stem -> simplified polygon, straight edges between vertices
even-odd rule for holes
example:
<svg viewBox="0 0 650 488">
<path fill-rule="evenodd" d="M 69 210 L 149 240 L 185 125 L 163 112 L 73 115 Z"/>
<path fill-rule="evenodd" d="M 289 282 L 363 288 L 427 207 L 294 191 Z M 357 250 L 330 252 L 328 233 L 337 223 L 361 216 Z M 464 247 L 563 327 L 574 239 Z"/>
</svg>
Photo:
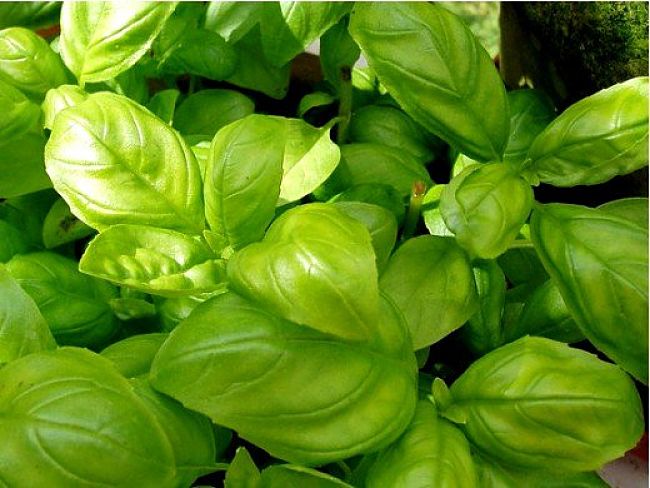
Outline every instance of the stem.
<svg viewBox="0 0 650 488">
<path fill-rule="evenodd" d="M 410 197 L 409 205 L 404 224 L 401 239 L 405 240 L 413 236 L 420 216 L 423 199 L 426 192 L 426 186 L 424 182 L 420 181 L 416 181 L 413 185 Z"/>
<path fill-rule="evenodd" d="M 527 239 L 520 239 L 513 241 L 513 242 L 509 247 L 509 249 L 514 249 L 523 248 L 521 249 L 530 248 L 534 248 L 534 246 L 531 240 Z"/>
<path fill-rule="evenodd" d="M 340 121 L 338 125 L 337 142 L 340 146 L 346 142 L 347 138 L 348 127 L 350 122 L 352 106 L 352 95 L 351 68 L 348 66 L 344 66 L 340 68 L 339 91 L 339 114 Z"/>
</svg>

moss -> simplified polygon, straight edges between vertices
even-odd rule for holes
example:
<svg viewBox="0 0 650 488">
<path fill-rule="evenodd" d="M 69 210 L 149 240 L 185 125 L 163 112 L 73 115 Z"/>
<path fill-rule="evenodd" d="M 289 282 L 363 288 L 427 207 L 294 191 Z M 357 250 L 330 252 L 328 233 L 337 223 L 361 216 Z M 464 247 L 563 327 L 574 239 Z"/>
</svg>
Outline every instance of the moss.
<svg viewBox="0 0 650 488">
<path fill-rule="evenodd" d="M 648 74 L 648 4 L 644 2 L 526 2 L 518 5 L 520 15 L 553 61 L 570 90 L 579 98 L 593 92 L 629 78 Z"/>
</svg>

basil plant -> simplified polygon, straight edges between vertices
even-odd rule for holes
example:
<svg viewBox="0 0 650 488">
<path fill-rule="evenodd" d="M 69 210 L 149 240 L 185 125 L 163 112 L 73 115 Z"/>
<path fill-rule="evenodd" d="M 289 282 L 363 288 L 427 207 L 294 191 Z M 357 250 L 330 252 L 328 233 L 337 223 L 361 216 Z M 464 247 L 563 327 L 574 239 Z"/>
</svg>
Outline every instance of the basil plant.
<svg viewBox="0 0 650 488">
<path fill-rule="evenodd" d="M 648 383 L 648 197 L 630 192 L 609 202 L 608 182 L 648 165 L 648 77 L 630 78 L 564 108 L 539 89 L 507 89 L 489 55 L 463 19 L 436 3 L 330 2 L 64 2 L 0 3 L 0 285 L 0 486 L 27 488 L 224 486 L 228 488 L 605 486 L 597 471 L 636 446 L 646 427 L 639 393 Z M 320 40 L 321 56 L 305 71 L 303 51 Z M 597 198 L 583 198 L 587 187 Z"/>
</svg>

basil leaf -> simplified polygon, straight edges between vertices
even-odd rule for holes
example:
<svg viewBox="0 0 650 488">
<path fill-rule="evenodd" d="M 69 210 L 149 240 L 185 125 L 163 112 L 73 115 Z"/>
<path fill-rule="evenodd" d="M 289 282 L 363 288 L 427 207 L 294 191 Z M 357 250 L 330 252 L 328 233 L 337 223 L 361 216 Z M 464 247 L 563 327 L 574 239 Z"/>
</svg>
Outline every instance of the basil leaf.
<svg viewBox="0 0 650 488">
<path fill-rule="evenodd" d="M 32 2 L 12 1 L 0 3 L 0 28 L 10 27 L 18 25 L 33 28 L 56 24 L 58 21 L 60 7 L 62 2 L 58 1 L 36 1 Z"/>
<path fill-rule="evenodd" d="M 475 285 L 468 257 L 456 244 L 453 239 L 433 236 L 421 236 L 407 240 L 392 256 L 380 280 L 380 287 L 395 303 L 404 315 L 410 331 L 414 351 L 435 343 L 463 325 L 476 310 L 478 304 Z"/>
<path fill-rule="evenodd" d="M 21 232 L 20 230 L 8 222 L 0 219 L 0 263 L 4 263 L 10 260 L 14 255 L 26 253 L 30 250 L 30 243 Z"/>
<path fill-rule="evenodd" d="M 62 85 L 58 87 L 51 89 L 46 93 L 45 98 L 41 106 L 43 111 L 43 126 L 47 129 L 52 130 L 55 118 L 58 113 L 65 109 L 79 104 L 86 100 L 88 96 L 86 92 L 76 85 Z"/>
<path fill-rule="evenodd" d="M 287 211 L 273 222 L 262 242 L 252 244 L 237 252 L 228 262 L 228 274 L 232 290 L 261 304 L 269 310 L 289 320 L 335 336 L 357 341 L 374 339 L 379 309 L 379 295 L 375 257 L 369 233 L 362 224 L 328 204 L 314 204 L 299 206 Z"/>
<path fill-rule="evenodd" d="M 314 92 L 306 95 L 300 100 L 297 111 L 297 115 L 301 118 L 305 118 L 305 116 L 310 110 L 321 107 L 326 107 L 331 105 L 338 100 L 336 97 L 328 93 L 322 92 Z"/>
<path fill-rule="evenodd" d="M 101 348 L 116 335 L 119 325 L 107 302 L 117 295 L 117 290 L 109 284 L 84 275 L 79 272 L 76 261 L 51 252 L 42 252 L 15 256 L 6 264 L 6 268 L 25 291 L 34 301 L 48 324 L 57 342 L 62 345 L 73 345 L 92 348 Z"/>
<path fill-rule="evenodd" d="M 434 406 L 428 401 L 420 400 L 417 405 L 413 420 L 399 440 L 379 454 L 368 472 L 365 485 L 369 488 L 425 486 L 438 487 L 447 487 L 460 486 L 469 488 L 477 486 L 477 474 L 470 452 L 470 447 L 462 432 L 454 425 L 445 419 L 439 417 Z"/>
<path fill-rule="evenodd" d="M 264 13 L 260 23 L 262 47 L 264 55 L 271 64 L 278 67 L 284 65 L 290 61 L 298 54 L 304 51 L 312 42 L 320 37 L 325 31 L 338 22 L 340 18 L 351 10 L 352 4 L 344 2 L 316 2 L 285 1 L 281 2 L 269 2 L 264 4 Z"/>
<path fill-rule="evenodd" d="M 50 47 L 45 40 L 30 30 L 19 27 L 13 27 L 0 31 L 0 79 L 16 87 L 28 96 L 40 101 L 49 89 L 65 84 L 68 80 L 63 63 L 59 57 Z"/>
<path fill-rule="evenodd" d="M 176 112 L 174 123 L 174 127 L 183 134 L 190 135 L 205 135 L 209 140 L 223 127 L 254 112 L 254 103 L 250 98 L 236 91 L 221 89 L 200 90 L 190 95 L 181 103 Z"/>
<path fill-rule="evenodd" d="M 633 197 L 635 198 L 625 198 L 609 202 L 598 207 L 601 210 L 624 219 L 629 220 L 638 225 L 644 227 L 647 232 L 649 216 L 648 207 L 648 198 Z"/>
<path fill-rule="evenodd" d="M 280 119 L 260 115 L 251 115 L 229 125 L 221 130 L 213 140 L 207 162 L 205 192 L 206 218 L 212 232 L 234 251 L 252 242 L 261 240 L 267 227 L 274 217 L 282 178 L 282 167 L 286 144 L 281 135 L 284 127 Z"/>
<path fill-rule="evenodd" d="M 454 234 L 448 228 L 443 218 L 440 207 L 440 203 L 443 192 L 447 185 L 441 184 L 434 184 L 426 193 L 422 202 L 422 216 L 426 227 L 430 234 L 436 236 L 453 236 Z"/>
<path fill-rule="evenodd" d="M 506 331 L 509 342 L 526 335 L 545 337 L 559 341 L 569 343 L 579 342 L 585 338 L 573 319 L 566 306 L 558 288 L 552 280 L 548 280 L 545 284 L 537 288 L 526 301 L 518 318 L 513 327 L 508 327 Z"/>
<path fill-rule="evenodd" d="M 385 304 L 381 328 L 399 344 L 392 342 L 393 352 L 362 343 L 352 343 L 341 338 L 286 321 L 230 292 L 205 302 L 174 330 L 155 358 L 150 378 L 155 388 L 175 398 L 191 409 L 208 415 L 214 422 L 235 429 L 240 436 L 263 448 L 275 457 L 303 465 L 321 464 L 384 447 L 395 439 L 408 424 L 413 412 L 416 391 L 414 358 L 408 347 L 404 328 L 397 314 Z M 277 395 L 277 391 L 291 391 L 289 395 Z M 375 408 L 381 402 L 382 409 Z"/>
<path fill-rule="evenodd" d="M 479 307 L 477 312 L 469 318 L 468 322 L 461 330 L 461 335 L 464 342 L 473 352 L 482 355 L 500 346 L 505 342 L 502 321 L 504 310 L 506 291 L 506 280 L 503 272 L 495 260 L 482 260 L 475 263 L 472 269 L 478 294 Z"/>
<path fill-rule="evenodd" d="M 316 470 L 297 465 L 283 464 L 277 464 L 264 469 L 261 474 L 264 488 L 284 488 L 288 486 L 299 486 L 313 488 L 352 488 L 352 486 L 339 479 Z"/>
<path fill-rule="evenodd" d="M 368 105 L 354 112 L 350 122 L 349 131 L 349 138 L 350 142 L 383 144 L 403 151 L 411 155 L 415 159 L 423 164 L 430 162 L 434 157 L 431 141 L 433 137 L 429 134 L 398 108 L 384 105 Z"/>
<path fill-rule="evenodd" d="M 451 386 L 452 403 L 441 414 L 457 423 L 481 454 L 514 467 L 537 469 L 548 469 L 550 462 L 554 470 L 585 471 L 600 468 L 603 464 L 621 456 L 636 444 L 644 430 L 641 403 L 633 381 L 616 365 L 599 360 L 596 356 L 549 339 L 526 337 L 497 349 L 478 359 Z"/>
<path fill-rule="evenodd" d="M 133 378 L 148 375 L 154 358 L 161 346 L 169 335 L 165 333 L 150 333 L 135 335 L 114 343 L 110 345 L 101 351 L 101 355 L 112 362 L 115 368 L 126 378 Z"/>
<path fill-rule="evenodd" d="M 57 190 L 66 201 L 74 214 L 87 224 L 101 231 L 111 225 L 123 223 L 149 225 L 197 233 L 204 228 L 203 205 L 201 194 L 201 180 L 198 165 L 191 151 L 179 134 L 138 104 L 122 96 L 109 93 L 98 93 L 89 96 L 85 102 L 65 110 L 57 116 L 45 152 L 47 170 Z"/>
<path fill-rule="evenodd" d="M 38 191 L 52 186 L 43 166 L 43 148 L 45 144 L 45 138 L 40 120 L 41 116 L 41 111 L 39 106 L 31 101 L 17 89 L 0 79 L 0 104 L 3 108 L 3 115 L 0 119 L 0 171 L 2 175 L 0 182 L 0 198 L 8 198 Z"/>
<path fill-rule="evenodd" d="M 0 392 L 0 434 L 3 439 L 3 462 L 0 466 L 0 478 L 9 486 L 74 486 L 94 484 L 113 486 L 172 486 L 175 473 L 173 452 L 164 431 L 154 416 L 132 390 L 131 385 L 112 366 L 110 362 L 86 350 L 66 347 L 51 351 L 32 354 L 12 362 L 0 369 L 0 384 L 4 385 Z"/>
<path fill-rule="evenodd" d="M 179 296 L 216 290 L 224 287 L 225 266 L 222 260 L 216 258 L 210 249 L 196 236 L 192 236 L 165 229 L 133 225 L 117 225 L 108 228 L 91 241 L 80 261 L 79 268 L 81 272 L 119 284 L 161 296 Z"/>
<path fill-rule="evenodd" d="M 67 243 L 72 242 L 91 235 L 95 233 L 93 229 L 76 218 L 71 212 L 64 200 L 59 198 L 55 202 L 46 216 L 43 225 L 43 243 L 47 249 L 51 249 Z"/>
<path fill-rule="evenodd" d="M 370 234 L 371 240 L 375 254 L 377 268 L 380 273 L 384 270 L 395 245 L 398 231 L 397 222 L 393 213 L 382 207 L 368 203 L 349 201 L 351 202 L 340 201 L 332 204 L 339 210 L 345 214 L 357 220 L 365 226 Z"/>
<path fill-rule="evenodd" d="M 36 304 L 29 295 L 25 293 L 9 273 L 4 266 L 0 265 L 0 338 L 0 372 L 4 363 L 8 363 L 20 357 L 40 351 L 56 348 L 56 344 L 47 323 L 41 314 Z"/>
<path fill-rule="evenodd" d="M 392 186 L 384 184 L 362 184 L 352 186 L 334 197 L 329 201 L 334 202 L 361 202 L 380 206 L 390 211 L 396 218 L 399 225 L 403 221 L 406 212 L 404 200 L 397 191 Z"/>
<path fill-rule="evenodd" d="M 158 92 L 152 96 L 147 105 L 147 109 L 157 116 L 167 124 L 171 126 L 176 110 L 176 103 L 180 94 L 179 90 L 175 89 L 166 89 Z"/>
<path fill-rule="evenodd" d="M 350 35 L 348 29 L 348 18 L 344 17 L 331 27 L 321 36 L 319 56 L 324 78 L 339 91 L 342 74 L 342 69 L 351 69 L 360 57 L 360 49 Z"/>
<path fill-rule="evenodd" d="M 82 2 L 64 1 L 61 13 L 61 33 L 60 44 L 61 56 L 66 65 L 75 75 L 82 86 L 88 82 L 99 82 L 111 79 L 133 66 L 147 51 L 176 7 L 177 2 L 149 2 L 133 4 L 104 1 L 88 3 Z"/>
<path fill-rule="evenodd" d="M 472 165 L 451 181 L 443 191 L 440 203 L 440 211 L 447 226 L 454 234 L 459 244 L 468 251 L 471 256 L 486 259 L 492 259 L 504 253 L 515 239 L 531 211 L 533 200 L 533 192 L 529 185 L 508 165 L 504 164 Z"/>
<path fill-rule="evenodd" d="M 235 42 L 239 40 L 255 26 L 261 21 L 264 11 L 266 2 L 210 1 L 205 14 L 204 28 L 212 31 L 220 35 L 228 42 Z"/>
<path fill-rule="evenodd" d="M 234 457 L 229 466 L 225 476 L 224 484 L 224 488 L 260 488 L 261 482 L 260 472 L 245 447 L 239 447 L 236 451 Z"/>
<path fill-rule="evenodd" d="M 585 336 L 599 349 L 640 380 L 647 383 L 648 377 L 648 228 L 604 211 L 574 205 L 551 204 L 537 207 L 531 218 L 531 237 L 541 260 L 559 290 L 572 316 Z"/>
<path fill-rule="evenodd" d="M 639 77 L 620 83 L 581 100 L 571 106 L 553 121 L 535 140 L 528 153 L 528 161 L 524 164 L 526 176 L 534 182 L 539 181 L 560 187 L 603 183 L 618 175 L 626 174 L 648 165 L 648 77 Z"/>
<path fill-rule="evenodd" d="M 409 195 L 414 182 L 422 181 L 428 186 L 431 180 L 426 169 L 418 160 L 402 150 L 378 144 L 364 143 L 342 145 L 341 150 L 341 164 L 347 172 L 345 179 L 348 186 L 364 184 L 388 184 L 394 188 L 403 196 Z"/>
<path fill-rule="evenodd" d="M 404 3 L 384 4 L 380 2 L 356 3 L 350 22 L 350 32 L 363 51 L 370 65 L 376 72 L 382 83 L 399 104 L 413 119 L 463 153 L 479 161 L 500 160 L 503 154 L 509 136 L 509 113 L 505 88 L 491 59 L 466 25 L 456 16 L 442 7 L 429 3 Z"/>
</svg>

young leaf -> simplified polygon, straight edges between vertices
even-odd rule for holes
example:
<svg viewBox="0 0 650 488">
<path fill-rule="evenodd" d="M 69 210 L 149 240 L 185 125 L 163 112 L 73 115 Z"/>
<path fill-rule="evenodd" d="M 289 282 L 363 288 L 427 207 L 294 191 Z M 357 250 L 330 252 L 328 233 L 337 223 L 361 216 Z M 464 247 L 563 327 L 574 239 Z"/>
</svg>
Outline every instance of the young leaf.
<svg viewBox="0 0 650 488">
<path fill-rule="evenodd" d="M 169 230 L 145 226 L 131 225 L 115 225 L 102 232 L 91 241 L 80 261 L 79 268 L 81 272 L 119 284 L 157 295 L 168 296 L 188 295 L 215 290 L 224 287 L 225 266 L 201 240 L 198 236 L 192 236 Z"/>
<path fill-rule="evenodd" d="M 542 263 L 557 286 L 572 316 L 585 336 L 599 349 L 640 380 L 647 383 L 648 379 L 648 236 L 647 227 L 604 211 L 575 205 L 559 204 L 537 206 L 531 218 L 531 237 Z"/>
<path fill-rule="evenodd" d="M 261 488 L 261 481 L 260 472 L 245 447 L 239 447 L 236 451 L 234 457 L 229 466 L 225 476 L 224 484 L 224 488 Z"/>
<path fill-rule="evenodd" d="M 135 4 L 105 1 L 91 2 L 64 1 L 61 13 L 61 34 L 60 45 L 61 55 L 66 65 L 75 75 L 82 86 L 88 82 L 101 82 L 115 77 L 135 64 L 147 51 L 176 7 L 177 2 L 144 2 Z"/>
<path fill-rule="evenodd" d="M 70 242 L 92 235 L 95 231 L 74 216 L 66 203 L 63 199 L 59 198 L 55 202 L 46 216 L 43 225 L 43 243 L 48 250 Z"/>
<path fill-rule="evenodd" d="M 327 30 L 321 37 L 320 42 L 320 61 L 324 78 L 338 90 L 342 74 L 341 69 L 351 69 L 360 57 L 360 49 L 348 32 L 348 17 L 343 17 L 340 21 Z"/>
<path fill-rule="evenodd" d="M 234 429 L 241 436 L 266 450 L 275 457 L 303 465 L 318 465 L 385 447 L 403 431 L 412 416 L 416 398 L 415 359 L 408 347 L 408 339 L 399 317 L 386 301 L 381 327 L 391 338 L 390 347 L 399 347 L 392 353 L 365 343 L 352 343 L 339 337 L 287 321 L 232 293 L 226 293 L 202 304 L 172 332 L 154 360 L 150 378 L 154 387 L 180 401 L 189 408 L 207 415 L 217 423 Z"/>
<path fill-rule="evenodd" d="M 201 194 L 201 179 L 198 165 L 191 151 L 180 135 L 140 105 L 122 96 L 104 92 L 90 95 L 85 102 L 65 110 L 57 116 L 45 152 L 47 170 L 57 190 L 66 201 L 74 214 L 87 224 L 100 231 L 111 225 L 120 223 L 141 224 L 198 233 L 204 228 L 203 204 Z"/>
<path fill-rule="evenodd" d="M 633 382 L 618 366 L 602 361 L 593 355 L 549 339 L 533 337 L 526 337 L 490 352 L 475 362 L 451 385 L 452 403 L 441 413 L 453 421 L 464 419 L 459 426 L 481 454 L 502 463 L 515 467 L 535 469 L 548 469 L 550 459 L 554 470 L 585 471 L 600 468 L 603 464 L 621 456 L 636 444 L 643 431 L 643 418 L 640 399 Z"/>
<path fill-rule="evenodd" d="M 392 256 L 380 280 L 380 287 L 395 303 L 404 315 L 409 328 L 414 351 L 435 343 L 465 323 L 475 312 L 478 304 L 475 285 L 468 257 L 451 238 L 432 236 L 421 236 L 406 241 Z"/>
<path fill-rule="evenodd" d="M 165 333 L 150 333 L 135 335 L 114 343 L 102 350 L 100 355 L 111 361 L 117 370 L 126 378 L 133 378 L 141 376 L 147 376 L 150 370 L 152 361 L 163 343 L 169 335 Z"/>
<path fill-rule="evenodd" d="M 75 85 L 62 85 L 58 87 L 51 89 L 46 93 L 45 98 L 41 106 L 43 111 L 43 126 L 47 129 L 52 130 L 55 118 L 58 113 L 65 109 L 79 104 L 86 100 L 89 95 L 82 89 Z"/>
<path fill-rule="evenodd" d="M 350 33 L 359 45 L 384 86 L 406 112 L 426 129 L 440 137 L 465 154 L 479 161 L 492 161 L 501 159 L 509 137 L 509 113 L 505 88 L 491 59 L 469 29 L 456 15 L 433 3 L 406 2 L 402 3 L 356 3 L 350 22 Z"/>
<path fill-rule="evenodd" d="M 239 40 L 261 21 L 266 8 L 265 2 L 252 2 L 222 1 L 210 1 L 205 14 L 204 28 L 220 35 L 227 41 L 233 43 Z"/>
<path fill-rule="evenodd" d="M 648 77 L 638 77 L 608 88 L 575 103 L 554 120 L 534 141 L 524 164 L 526 175 L 533 180 L 561 187 L 596 184 L 605 182 L 617 175 L 626 174 L 648 165 Z"/>
<path fill-rule="evenodd" d="M 29 295 L 24 292 L 20 286 L 9 273 L 4 266 L 0 265 L 0 338 L 0 371 L 2 365 L 32 353 L 56 348 L 56 344 L 47 323 L 41 314 L 37 306 Z"/>
<path fill-rule="evenodd" d="M 175 89 L 165 89 L 167 90 L 162 90 L 153 95 L 147 104 L 147 109 L 164 121 L 166 124 L 171 125 L 176 111 L 176 104 L 180 94 L 179 90 Z"/>
<path fill-rule="evenodd" d="M 297 465 L 285 464 L 276 464 L 267 468 L 262 471 L 262 480 L 264 488 L 284 488 L 290 486 L 316 488 L 352 488 L 352 486 L 339 479 L 322 472 L 312 469 Z"/>
</svg>

